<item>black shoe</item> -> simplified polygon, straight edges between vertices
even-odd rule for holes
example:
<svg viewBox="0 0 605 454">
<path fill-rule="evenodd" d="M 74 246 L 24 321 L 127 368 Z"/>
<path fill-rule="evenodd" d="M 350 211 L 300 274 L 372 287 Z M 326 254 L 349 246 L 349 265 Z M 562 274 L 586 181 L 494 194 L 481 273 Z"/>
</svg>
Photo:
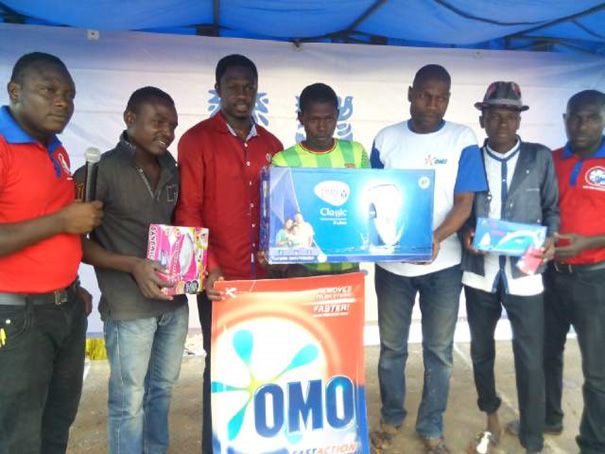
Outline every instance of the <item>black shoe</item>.
<svg viewBox="0 0 605 454">
<path fill-rule="evenodd" d="M 554 435 L 560 435 L 563 431 L 563 424 L 553 425 L 549 424 L 545 424 L 543 430 L 543 434 Z M 508 434 L 518 437 L 520 428 L 520 420 L 513 420 L 506 425 L 505 429 Z"/>
</svg>

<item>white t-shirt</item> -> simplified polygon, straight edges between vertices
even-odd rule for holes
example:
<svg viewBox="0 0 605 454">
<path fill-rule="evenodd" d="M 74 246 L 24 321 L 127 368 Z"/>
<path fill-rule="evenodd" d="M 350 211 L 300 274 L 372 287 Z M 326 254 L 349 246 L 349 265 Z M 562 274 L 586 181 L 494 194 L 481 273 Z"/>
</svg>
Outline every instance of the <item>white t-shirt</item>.
<svg viewBox="0 0 605 454">
<path fill-rule="evenodd" d="M 385 128 L 379 132 L 374 141 L 371 158 L 372 168 L 418 169 L 435 169 L 435 183 L 433 217 L 433 231 L 440 225 L 454 206 L 454 194 L 458 193 L 483 191 L 487 189 L 481 157 L 476 138 L 472 130 L 466 126 L 444 121 L 435 132 L 424 134 L 415 133 L 410 128 L 410 121 L 405 121 Z M 426 265 L 398 262 L 382 262 L 377 265 L 391 272 L 399 275 L 413 277 L 427 274 L 448 268 L 461 263 L 461 245 L 455 233 L 441 242 L 439 254 L 433 263 Z"/>
</svg>

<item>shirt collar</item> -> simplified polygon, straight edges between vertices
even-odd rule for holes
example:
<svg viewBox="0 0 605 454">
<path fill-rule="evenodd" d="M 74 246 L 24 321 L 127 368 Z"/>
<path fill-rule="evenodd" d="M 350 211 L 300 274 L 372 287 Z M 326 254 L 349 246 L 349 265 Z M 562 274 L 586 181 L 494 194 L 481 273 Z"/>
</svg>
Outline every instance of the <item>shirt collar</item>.
<svg viewBox="0 0 605 454">
<path fill-rule="evenodd" d="M 248 134 L 244 141 L 245 142 L 249 141 L 252 137 L 256 137 L 258 135 L 256 127 L 256 124 L 253 117 L 251 117 L 251 119 L 252 125 Z M 226 120 L 225 118 L 225 124 L 230 134 L 234 136 L 239 138 L 238 134 L 236 132 Z"/>
<path fill-rule="evenodd" d="M 0 110 L 0 135 L 3 136 L 7 143 L 14 144 L 38 144 L 39 142 L 27 134 L 15 120 L 11 114 L 8 106 L 3 106 Z M 47 148 L 51 153 L 62 144 L 54 134 L 50 143 Z"/>
<path fill-rule="evenodd" d="M 485 144 L 486 149 L 490 155 L 495 156 L 496 156 L 502 160 L 506 160 L 510 157 L 515 154 L 520 146 L 520 141 L 518 137 L 517 140 L 513 147 L 508 150 L 504 153 L 500 153 L 494 150 L 488 145 L 487 141 L 486 140 Z"/>
<path fill-rule="evenodd" d="M 133 155 L 136 150 L 136 148 L 133 144 L 129 142 L 128 137 L 126 130 L 124 130 L 120 136 L 119 143 L 120 146 L 126 149 Z"/>
<path fill-rule="evenodd" d="M 585 159 L 598 158 L 605 158 L 605 136 L 602 136 L 601 142 L 600 146 L 595 153 L 587 158 Z M 572 150 L 570 146 L 569 141 L 565 146 L 563 150 L 563 158 L 566 159 L 570 158 L 576 154 Z"/>
<path fill-rule="evenodd" d="M 127 131 L 125 129 L 119 139 L 118 147 L 123 149 L 127 151 L 127 155 L 134 165 L 137 166 L 134 160 L 134 154 L 136 150 L 136 146 L 131 143 L 128 139 Z M 172 159 L 169 155 L 171 154 L 167 149 L 166 153 L 165 153 L 158 157 L 158 162 L 162 168 L 171 168 L 171 163 Z"/>
<path fill-rule="evenodd" d="M 437 126 L 436 126 L 434 130 L 429 132 L 430 133 L 421 133 L 424 134 L 431 134 L 439 131 L 445 126 L 446 122 L 443 118 Z M 415 133 L 418 134 L 422 134 L 415 131 L 414 132 L 413 125 L 411 117 L 407 122 L 407 126 L 410 131 Z"/>
<path fill-rule="evenodd" d="M 227 121 L 223 112 L 219 110 L 212 118 L 214 118 L 216 122 L 216 126 L 218 130 L 239 138 L 239 137 L 235 131 Z M 246 142 L 252 138 L 258 136 L 258 131 L 256 127 L 256 122 L 254 121 L 254 117 L 249 117 L 252 122 L 252 126 L 244 142 Z"/>
</svg>

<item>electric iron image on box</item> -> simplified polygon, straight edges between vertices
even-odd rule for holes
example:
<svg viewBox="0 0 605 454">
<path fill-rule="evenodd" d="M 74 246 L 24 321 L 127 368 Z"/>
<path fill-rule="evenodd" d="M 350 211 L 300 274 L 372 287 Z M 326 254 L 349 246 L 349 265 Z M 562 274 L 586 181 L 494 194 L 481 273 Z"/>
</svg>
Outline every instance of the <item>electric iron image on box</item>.
<svg viewBox="0 0 605 454">
<path fill-rule="evenodd" d="M 402 195 L 397 186 L 393 184 L 379 184 L 366 190 L 369 201 L 368 216 L 368 232 L 369 248 L 370 252 L 392 252 L 398 244 L 403 232 L 403 227 L 399 214 L 401 209 Z"/>
</svg>

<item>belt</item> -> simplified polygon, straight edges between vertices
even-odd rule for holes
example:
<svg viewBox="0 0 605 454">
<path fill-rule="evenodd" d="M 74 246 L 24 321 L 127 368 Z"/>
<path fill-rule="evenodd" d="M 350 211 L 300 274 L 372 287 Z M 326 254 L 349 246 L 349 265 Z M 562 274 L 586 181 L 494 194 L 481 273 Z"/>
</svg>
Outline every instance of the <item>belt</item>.
<svg viewBox="0 0 605 454">
<path fill-rule="evenodd" d="M 0 305 L 24 306 L 29 303 L 35 305 L 48 305 L 53 304 L 58 306 L 67 303 L 69 299 L 69 293 L 75 294 L 78 285 L 77 281 L 75 281 L 66 288 L 50 292 L 38 294 L 16 293 L 0 293 Z"/>
<path fill-rule="evenodd" d="M 600 270 L 605 270 L 605 261 L 596 263 L 588 264 L 572 264 L 553 261 L 553 267 L 556 272 L 563 274 L 575 274 Z"/>
</svg>

